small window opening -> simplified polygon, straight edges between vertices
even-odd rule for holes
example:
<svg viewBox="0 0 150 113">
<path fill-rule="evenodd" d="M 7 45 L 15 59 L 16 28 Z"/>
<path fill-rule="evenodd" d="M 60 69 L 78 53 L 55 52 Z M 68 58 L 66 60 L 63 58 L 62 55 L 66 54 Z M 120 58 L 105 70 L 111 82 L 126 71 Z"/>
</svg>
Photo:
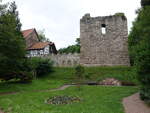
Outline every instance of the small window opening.
<svg viewBox="0 0 150 113">
<path fill-rule="evenodd" d="M 106 25 L 104 24 L 101 25 L 101 30 L 102 34 L 106 34 Z"/>
</svg>

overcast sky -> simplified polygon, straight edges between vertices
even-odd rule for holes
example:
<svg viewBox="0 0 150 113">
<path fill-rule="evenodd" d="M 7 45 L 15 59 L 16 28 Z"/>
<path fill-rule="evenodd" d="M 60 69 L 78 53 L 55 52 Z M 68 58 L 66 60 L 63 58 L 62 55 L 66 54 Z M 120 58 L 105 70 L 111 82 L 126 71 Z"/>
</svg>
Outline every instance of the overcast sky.
<svg viewBox="0 0 150 113">
<path fill-rule="evenodd" d="M 23 30 L 26 29 L 35 28 L 39 30 L 45 29 L 45 33 L 48 38 L 53 42 L 54 42 L 57 48 L 58 49 L 64 47 L 66 47 L 75 43 L 75 39 L 79 37 L 80 35 L 80 29 L 79 25 L 80 19 L 85 13 L 90 13 L 92 17 L 99 16 L 103 16 L 112 15 L 116 13 L 117 12 L 124 12 L 127 17 L 128 21 L 128 30 L 130 31 L 131 25 L 132 27 L 132 22 L 135 18 L 136 17 L 135 10 L 139 8 L 140 6 L 140 0 L 15 0 L 18 7 L 19 12 L 19 16 L 21 20 Z M 5 1 L 15 1 L 13 0 L 2 0 Z"/>
</svg>

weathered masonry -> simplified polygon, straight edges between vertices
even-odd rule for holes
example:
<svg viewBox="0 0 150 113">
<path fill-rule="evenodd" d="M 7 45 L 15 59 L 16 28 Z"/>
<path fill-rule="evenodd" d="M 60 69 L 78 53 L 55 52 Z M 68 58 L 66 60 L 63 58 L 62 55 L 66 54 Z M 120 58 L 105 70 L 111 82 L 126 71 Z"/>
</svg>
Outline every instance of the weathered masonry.
<svg viewBox="0 0 150 113">
<path fill-rule="evenodd" d="M 82 65 L 89 66 L 106 66 L 123 65 L 128 66 L 130 65 L 128 51 L 128 37 L 127 24 L 127 20 L 125 16 L 117 14 L 112 16 L 96 17 L 90 17 L 90 14 L 86 14 L 80 21 L 80 37 L 81 45 L 80 62 Z"/>
</svg>

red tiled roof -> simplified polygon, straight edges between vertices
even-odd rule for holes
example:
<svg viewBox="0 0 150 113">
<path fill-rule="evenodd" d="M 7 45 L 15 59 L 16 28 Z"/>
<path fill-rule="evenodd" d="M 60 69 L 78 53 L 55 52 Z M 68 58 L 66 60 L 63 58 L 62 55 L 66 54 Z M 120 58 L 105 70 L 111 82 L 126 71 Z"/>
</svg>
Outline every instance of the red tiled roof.
<svg viewBox="0 0 150 113">
<path fill-rule="evenodd" d="M 25 39 L 30 33 L 31 33 L 35 30 L 33 29 L 29 29 L 27 30 L 23 30 L 22 33 Z"/>
<path fill-rule="evenodd" d="M 34 45 L 27 49 L 29 50 L 42 49 L 48 45 L 52 45 L 54 43 L 48 42 L 37 42 L 39 43 L 35 43 Z"/>
</svg>

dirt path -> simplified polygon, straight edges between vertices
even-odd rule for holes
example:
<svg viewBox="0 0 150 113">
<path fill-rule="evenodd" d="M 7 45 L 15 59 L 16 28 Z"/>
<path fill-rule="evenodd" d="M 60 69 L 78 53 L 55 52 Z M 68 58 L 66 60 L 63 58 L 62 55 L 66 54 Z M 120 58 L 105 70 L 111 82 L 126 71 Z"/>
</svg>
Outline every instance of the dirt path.
<svg viewBox="0 0 150 113">
<path fill-rule="evenodd" d="M 58 88 L 53 89 L 41 90 L 36 90 L 32 92 L 44 92 L 55 91 L 59 91 L 64 90 L 69 87 L 71 86 L 75 86 L 73 85 L 64 85 Z"/>
<path fill-rule="evenodd" d="M 64 90 L 69 87 L 71 86 L 75 86 L 73 85 L 64 85 L 58 88 L 49 90 L 50 91 L 57 91 Z"/>
<path fill-rule="evenodd" d="M 39 90 L 34 90 L 31 92 L 43 92 L 54 91 L 63 90 L 71 86 L 75 86 L 73 85 L 64 85 L 58 88 L 53 89 Z M 5 92 L 3 93 L 4 92 L 0 93 L 0 95 L 11 95 L 20 93 L 22 92 Z"/>
<path fill-rule="evenodd" d="M 5 113 L 1 110 L 0 108 L 0 113 Z"/>
<path fill-rule="evenodd" d="M 139 97 L 139 93 L 137 93 L 133 95 L 125 98 L 123 100 L 123 104 L 125 109 L 125 113 L 150 113 L 150 107 L 146 106 L 143 101 L 141 101 Z"/>
</svg>

